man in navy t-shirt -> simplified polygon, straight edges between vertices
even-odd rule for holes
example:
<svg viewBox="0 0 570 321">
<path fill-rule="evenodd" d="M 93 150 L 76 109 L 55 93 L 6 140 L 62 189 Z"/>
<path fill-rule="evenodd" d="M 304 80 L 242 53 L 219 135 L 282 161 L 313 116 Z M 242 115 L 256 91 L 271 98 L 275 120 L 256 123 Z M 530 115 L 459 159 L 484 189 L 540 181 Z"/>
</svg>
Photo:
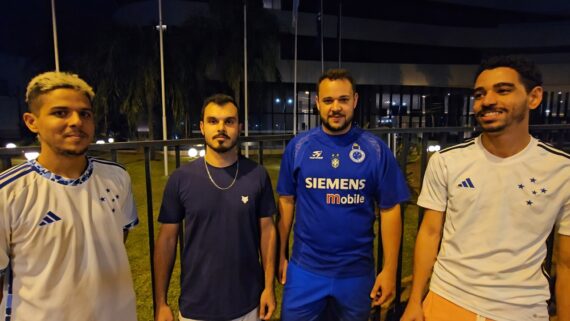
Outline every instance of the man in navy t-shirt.
<svg viewBox="0 0 570 321">
<path fill-rule="evenodd" d="M 394 294 L 401 226 L 400 203 L 409 199 L 409 192 L 402 174 L 390 150 L 379 138 L 352 125 L 352 120 L 358 99 L 353 80 L 346 70 L 330 70 L 321 77 L 318 83 L 317 105 L 322 121 L 322 126 L 296 136 L 287 146 L 282 160 L 277 189 L 279 196 L 280 219 L 278 226 L 280 237 L 279 276 L 281 283 L 285 284 L 282 312 L 282 321 L 319 320 L 326 309 L 341 320 L 368 320 L 371 303 L 379 306 Z M 375 205 L 380 208 L 382 226 L 381 230 L 385 257 L 382 272 L 376 276 L 374 270 L 373 252 Z M 286 249 L 295 211 L 296 215 L 293 250 L 289 263 L 286 257 Z"/>
<path fill-rule="evenodd" d="M 274 270 L 276 233 L 272 215 L 277 212 L 269 176 L 263 167 L 238 155 L 237 143 L 241 126 L 239 122 L 237 105 L 231 97 L 219 94 L 206 99 L 203 106 L 200 127 L 206 143 L 206 155 L 174 171 L 166 185 L 159 217 L 161 224 L 154 255 L 155 261 L 156 297 L 157 309 L 155 320 L 160 321 L 175 320 L 167 301 L 168 286 L 176 254 L 176 246 L 180 224 L 184 224 L 184 249 L 182 255 L 180 310 L 179 320 L 239 321 L 269 320 L 275 308 L 274 285 Z"/>
</svg>

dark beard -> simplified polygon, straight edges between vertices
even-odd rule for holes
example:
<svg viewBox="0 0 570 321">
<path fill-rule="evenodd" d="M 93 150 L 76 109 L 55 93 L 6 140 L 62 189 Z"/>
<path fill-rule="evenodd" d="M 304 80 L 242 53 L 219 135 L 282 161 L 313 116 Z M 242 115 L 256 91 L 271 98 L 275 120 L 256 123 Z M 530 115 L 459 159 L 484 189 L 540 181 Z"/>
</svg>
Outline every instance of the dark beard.
<svg viewBox="0 0 570 321">
<path fill-rule="evenodd" d="M 354 117 L 346 118 L 346 122 L 340 127 L 332 127 L 327 120 L 322 117 L 321 116 L 321 121 L 322 125 L 330 131 L 333 132 L 340 132 L 351 126 L 353 118 Z"/>
<path fill-rule="evenodd" d="M 223 145 L 213 146 L 210 142 L 206 141 L 206 144 L 209 148 L 218 153 L 221 154 L 225 153 L 231 150 L 237 145 L 238 141 L 237 138 L 231 145 L 226 147 L 226 146 Z"/>
</svg>

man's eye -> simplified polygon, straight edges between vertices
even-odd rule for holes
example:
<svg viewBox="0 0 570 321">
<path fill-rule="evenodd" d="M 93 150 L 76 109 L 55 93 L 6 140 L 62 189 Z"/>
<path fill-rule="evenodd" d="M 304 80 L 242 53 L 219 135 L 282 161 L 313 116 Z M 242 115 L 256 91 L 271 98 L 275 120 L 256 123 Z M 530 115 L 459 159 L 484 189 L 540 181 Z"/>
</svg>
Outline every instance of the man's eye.
<svg viewBox="0 0 570 321">
<path fill-rule="evenodd" d="M 209 122 L 207 123 L 212 124 L 216 124 L 217 122 L 217 120 L 211 119 L 207 121 Z"/>
<path fill-rule="evenodd" d="M 323 103 L 327 104 L 331 104 L 335 101 L 332 99 L 325 98 L 324 100 L 323 98 Z"/>
<path fill-rule="evenodd" d="M 229 125 L 233 125 L 235 122 L 235 120 L 231 119 L 227 120 L 226 119 L 226 124 Z"/>
<path fill-rule="evenodd" d="M 342 97 L 344 98 L 339 98 L 339 102 L 342 103 L 348 103 L 350 99 L 346 97 Z"/>
<path fill-rule="evenodd" d="M 56 111 L 51 114 L 57 117 L 64 117 L 68 114 L 64 111 Z"/>
<path fill-rule="evenodd" d="M 496 91 L 500 94 L 507 94 L 511 92 L 512 91 L 511 88 L 500 88 Z"/>
<path fill-rule="evenodd" d="M 93 115 L 92 116 L 92 112 L 86 111 L 83 112 L 81 112 L 80 115 L 82 118 L 88 119 L 91 119 Z"/>
<path fill-rule="evenodd" d="M 473 96 L 475 100 L 480 100 L 484 95 L 483 93 L 479 92 L 475 93 L 474 92 Z"/>
</svg>

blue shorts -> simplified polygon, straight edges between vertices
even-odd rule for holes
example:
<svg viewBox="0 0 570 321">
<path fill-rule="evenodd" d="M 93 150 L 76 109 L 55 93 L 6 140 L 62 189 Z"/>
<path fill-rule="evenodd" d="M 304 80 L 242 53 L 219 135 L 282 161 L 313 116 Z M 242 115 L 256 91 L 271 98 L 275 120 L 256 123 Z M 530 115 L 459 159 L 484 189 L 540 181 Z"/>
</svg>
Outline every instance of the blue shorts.
<svg viewBox="0 0 570 321">
<path fill-rule="evenodd" d="M 284 289 L 281 316 L 283 321 L 321 321 L 333 319 L 344 321 L 365 321 L 369 319 L 371 304 L 370 294 L 375 280 L 375 275 L 373 270 L 366 276 L 337 278 L 324 276 L 313 273 L 299 267 L 293 262 L 288 263 L 286 282 Z"/>
</svg>

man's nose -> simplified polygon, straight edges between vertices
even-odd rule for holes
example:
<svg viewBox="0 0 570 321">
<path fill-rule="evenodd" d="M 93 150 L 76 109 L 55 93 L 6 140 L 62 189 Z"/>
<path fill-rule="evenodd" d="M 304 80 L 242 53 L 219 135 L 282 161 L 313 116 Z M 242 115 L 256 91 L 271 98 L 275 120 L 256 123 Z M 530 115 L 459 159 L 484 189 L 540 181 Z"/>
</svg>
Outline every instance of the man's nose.
<svg viewBox="0 0 570 321">
<path fill-rule="evenodd" d="M 82 118 L 79 113 L 75 112 L 72 112 L 69 118 L 69 124 L 72 126 L 80 126 L 82 123 Z"/>
<path fill-rule="evenodd" d="M 487 92 L 483 97 L 482 101 L 482 105 L 485 106 L 495 105 L 497 102 L 497 95 L 493 92 Z"/>
</svg>

